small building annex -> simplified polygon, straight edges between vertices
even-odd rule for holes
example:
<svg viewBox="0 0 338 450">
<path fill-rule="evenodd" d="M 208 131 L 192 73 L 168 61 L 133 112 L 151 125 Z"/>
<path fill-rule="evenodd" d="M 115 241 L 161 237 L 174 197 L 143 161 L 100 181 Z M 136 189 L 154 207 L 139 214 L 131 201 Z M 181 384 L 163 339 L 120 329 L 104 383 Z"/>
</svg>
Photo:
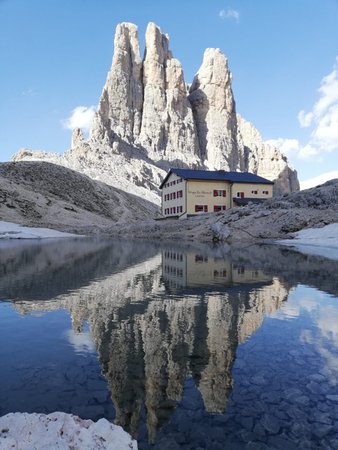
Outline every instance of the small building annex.
<svg viewBox="0 0 338 450">
<path fill-rule="evenodd" d="M 250 202 L 260 202 L 272 197 L 273 193 L 273 182 L 257 175 L 247 172 L 228 172 L 223 170 L 215 171 L 183 169 L 171 168 L 160 186 L 162 193 L 162 213 L 163 217 L 175 217 L 184 218 L 190 215 L 194 215 L 203 213 L 223 211 L 236 206 L 242 206 Z"/>
</svg>

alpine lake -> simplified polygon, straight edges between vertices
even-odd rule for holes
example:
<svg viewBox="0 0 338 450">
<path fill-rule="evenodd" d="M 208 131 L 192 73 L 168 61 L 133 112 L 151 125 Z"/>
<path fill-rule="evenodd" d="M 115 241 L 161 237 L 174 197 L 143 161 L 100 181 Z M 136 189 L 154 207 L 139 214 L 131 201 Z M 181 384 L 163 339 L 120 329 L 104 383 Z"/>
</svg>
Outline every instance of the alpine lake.
<svg viewBox="0 0 338 450">
<path fill-rule="evenodd" d="M 48 413 L 62 411 L 94 420 L 104 418 L 120 425 L 137 440 L 139 449 L 157 449 L 164 450 L 187 449 L 233 450 L 242 449 L 338 449 L 338 261 L 303 255 L 289 248 L 270 245 L 235 247 L 177 243 L 128 242 L 82 238 L 72 240 L 0 241 L 0 416 L 12 412 L 29 412 Z"/>
</svg>

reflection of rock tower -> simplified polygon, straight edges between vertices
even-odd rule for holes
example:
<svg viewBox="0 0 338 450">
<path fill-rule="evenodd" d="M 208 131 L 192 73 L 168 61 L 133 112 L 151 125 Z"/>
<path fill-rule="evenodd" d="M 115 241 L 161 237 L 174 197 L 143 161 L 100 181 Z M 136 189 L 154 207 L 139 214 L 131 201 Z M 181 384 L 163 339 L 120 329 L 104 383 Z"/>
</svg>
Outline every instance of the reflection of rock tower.
<svg viewBox="0 0 338 450">
<path fill-rule="evenodd" d="M 145 407 L 149 440 L 154 443 L 157 430 L 169 419 L 178 401 L 182 399 L 184 383 L 187 377 L 192 376 L 202 395 L 207 411 L 216 413 L 224 411 L 232 384 L 232 370 L 238 344 L 242 342 L 261 325 L 265 314 L 275 312 L 288 293 L 279 281 L 247 266 L 239 266 L 224 258 L 214 258 L 213 254 L 176 257 L 176 275 L 181 276 L 182 262 L 186 263 L 186 280 L 190 280 L 187 291 L 183 289 L 180 296 L 169 296 L 165 286 L 171 285 L 166 278 L 165 266 L 171 267 L 172 263 L 161 261 L 161 256 L 149 248 L 149 259 L 133 265 L 126 264 L 137 252 L 131 247 L 111 249 L 112 253 L 119 252 L 119 258 L 112 258 L 114 268 L 108 276 L 106 264 L 102 264 L 103 276 L 95 271 L 95 279 L 90 282 L 86 281 L 81 287 L 42 303 L 23 302 L 20 306 L 21 311 L 66 308 L 71 314 L 74 326 L 80 330 L 83 321 L 88 321 L 116 410 L 116 421 L 136 437 L 139 428 L 142 411 Z M 99 253 L 87 260 L 95 264 L 100 260 Z M 221 276 L 227 282 L 215 284 L 207 275 L 218 280 Z M 110 261 L 109 252 L 103 248 L 105 261 Z M 195 273 L 200 282 L 196 284 Z M 197 264 L 197 271 L 192 267 Z M 231 285 L 231 278 L 236 283 Z M 172 267 L 171 276 L 175 273 Z"/>
<path fill-rule="evenodd" d="M 164 300 L 152 302 L 143 316 L 140 323 L 143 341 L 145 370 L 145 383 L 148 433 L 150 442 L 154 442 L 157 430 L 170 416 L 177 402 L 181 399 L 187 370 L 187 363 L 189 355 L 191 354 L 195 331 L 195 316 L 196 302 L 194 298 L 186 298 L 181 300 L 176 299 L 172 301 Z"/>
<path fill-rule="evenodd" d="M 224 411 L 230 391 L 232 387 L 232 379 L 231 372 L 235 357 L 238 343 L 237 328 L 238 314 L 236 301 L 231 302 L 231 296 L 214 296 L 210 295 L 207 301 L 208 308 L 206 321 L 208 330 L 207 343 L 209 354 L 208 362 L 201 374 L 199 385 L 199 389 L 202 395 L 207 412 L 220 413 Z"/>
<path fill-rule="evenodd" d="M 119 318 L 121 321 L 117 328 L 108 327 L 98 339 L 102 339 L 100 343 L 100 358 L 104 375 L 107 379 L 116 411 L 116 422 L 136 436 L 137 434 L 141 409 L 145 397 L 144 390 L 144 357 L 140 332 L 138 328 L 138 318 L 136 316 L 125 319 Z"/>
<path fill-rule="evenodd" d="M 203 398 L 206 410 L 214 413 L 224 411 L 232 385 L 232 368 L 235 358 L 238 345 L 242 343 L 261 326 L 265 315 L 275 312 L 287 297 L 288 292 L 280 283 L 275 277 L 270 285 L 243 292 L 234 291 L 224 295 L 210 295 L 206 298 L 207 310 L 206 322 L 208 331 L 206 341 L 207 348 L 209 356 L 205 368 L 200 372 L 198 386 Z"/>
</svg>

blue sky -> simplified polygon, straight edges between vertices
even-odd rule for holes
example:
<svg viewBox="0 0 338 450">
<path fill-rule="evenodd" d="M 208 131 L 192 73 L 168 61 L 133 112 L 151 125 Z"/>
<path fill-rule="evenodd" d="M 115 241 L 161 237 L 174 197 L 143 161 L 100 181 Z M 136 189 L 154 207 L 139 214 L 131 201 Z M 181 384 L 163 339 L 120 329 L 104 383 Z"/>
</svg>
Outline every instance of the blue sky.
<svg viewBox="0 0 338 450">
<path fill-rule="evenodd" d="M 208 47 L 218 47 L 227 55 L 233 76 L 233 88 L 238 112 L 257 127 L 264 139 L 272 140 L 285 150 L 292 164 L 298 171 L 300 180 L 307 180 L 327 172 L 338 171 L 338 0 L 172 0 L 168 2 L 155 1 L 61 0 L 0 0 L 0 56 L 1 60 L 0 83 L 0 161 L 6 161 L 21 147 L 62 152 L 70 146 L 71 131 L 66 128 L 75 107 L 96 107 L 112 60 L 114 31 L 118 22 L 127 21 L 138 24 L 142 50 L 146 26 L 149 21 L 155 21 L 170 37 L 170 45 L 174 55 L 183 65 L 186 82 L 191 82 L 202 61 L 204 49 Z"/>
</svg>

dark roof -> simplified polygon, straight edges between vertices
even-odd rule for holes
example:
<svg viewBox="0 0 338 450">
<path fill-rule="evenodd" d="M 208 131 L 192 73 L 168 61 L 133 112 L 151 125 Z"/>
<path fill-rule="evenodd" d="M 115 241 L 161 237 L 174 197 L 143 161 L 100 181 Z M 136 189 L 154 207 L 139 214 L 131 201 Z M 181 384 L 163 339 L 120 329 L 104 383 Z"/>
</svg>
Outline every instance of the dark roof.
<svg viewBox="0 0 338 450">
<path fill-rule="evenodd" d="M 240 206 L 244 206 L 248 204 L 249 203 L 254 203 L 256 204 L 261 203 L 266 201 L 268 199 L 254 198 L 244 198 L 234 197 L 233 200 L 236 205 Z"/>
<path fill-rule="evenodd" d="M 179 177 L 185 179 L 207 180 L 220 181 L 236 182 L 245 183 L 253 183 L 268 184 L 273 185 L 273 182 L 264 178 L 249 172 L 229 172 L 222 170 L 215 171 L 199 170 L 185 169 L 171 168 L 163 181 L 160 186 L 160 190 L 162 188 L 171 174 L 174 173 Z"/>
</svg>

